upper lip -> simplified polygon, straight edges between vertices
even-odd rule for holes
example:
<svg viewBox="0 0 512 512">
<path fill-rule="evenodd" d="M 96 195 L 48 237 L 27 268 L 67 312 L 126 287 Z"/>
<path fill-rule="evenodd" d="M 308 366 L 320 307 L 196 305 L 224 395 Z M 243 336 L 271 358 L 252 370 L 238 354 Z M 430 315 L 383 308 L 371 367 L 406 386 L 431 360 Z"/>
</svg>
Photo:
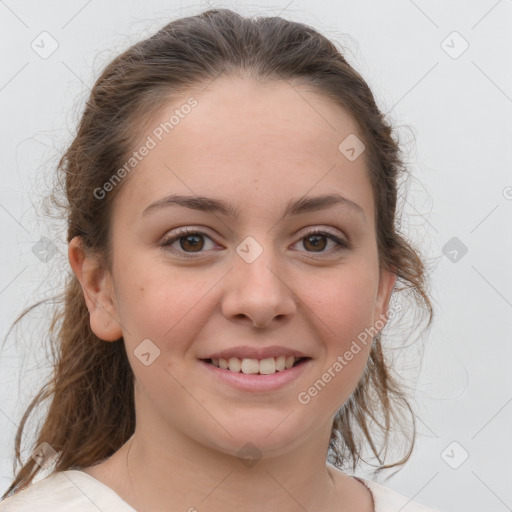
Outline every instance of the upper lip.
<svg viewBox="0 0 512 512">
<path fill-rule="evenodd" d="M 297 358 L 308 357 L 303 352 L 289 347 L 275 346 L 263 347 L 239 346 L 229 348 L 213 353 L 201 358 L 202 359 L 220 359 L 218 358 L 228 359 L 232 357 L 236 357 L 242 359 L 264 359 L 273 357 L 284 356 L 288 357 L 293 356 Z"/>
</svg>

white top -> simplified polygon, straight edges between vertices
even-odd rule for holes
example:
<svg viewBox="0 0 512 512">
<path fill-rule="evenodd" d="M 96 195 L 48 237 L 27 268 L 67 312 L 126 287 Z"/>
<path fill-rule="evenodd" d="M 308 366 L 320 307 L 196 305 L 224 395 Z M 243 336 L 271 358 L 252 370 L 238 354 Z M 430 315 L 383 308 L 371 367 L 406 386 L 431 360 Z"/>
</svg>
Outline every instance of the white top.
<svg viewBox="0 0 512 512">
<path fill-rule="evenodd" d="M 26 488 L 0 502 L 0 512 L 67 512 L 71 511 L 76 512 L 137 512 L 109 487 L 81 470 L 67 470 L 54 473 L 40 480 L 33 483 Z M 360 481 L 372 492 L 376 512 L 435 512 L 434 510 L 412 501 L 387 487 L 372 481 L 356 477 Z"/>
</svg>

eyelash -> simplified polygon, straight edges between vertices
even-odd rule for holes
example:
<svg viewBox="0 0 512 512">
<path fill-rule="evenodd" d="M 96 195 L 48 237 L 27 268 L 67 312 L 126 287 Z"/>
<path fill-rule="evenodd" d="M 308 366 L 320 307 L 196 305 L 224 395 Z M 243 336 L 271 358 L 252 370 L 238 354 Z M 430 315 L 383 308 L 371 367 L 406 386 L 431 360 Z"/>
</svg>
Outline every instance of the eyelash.
<svg viewBox="0 0 512 512">
<path fill-rule="evenodd" d="M 199 231 L 188 228 L 183 228 L 178 232 L 167 238 L 162 241 L 161 245 L 164 249 L 179 253 L 180 256 L 187 258 L 197 258 L 196 254 L 200 256 L 201 252 L 195 253 L 189 253 L 175 250 L 170 247 L 173 243 L 188 236 L 195 235 L 204 236 L 211 239 L 208 235 Z M 331 233 L 319 229 L 315 229 L 303 236 L 300 240 L 317 235 L 325 236 L 333 241 L 338 245 L 332 251 L 323 251 L 319 253 L 312 252 L 312 254 L 324 254 L 330 252 L 338 252 L 344 250 L 351 250 L 351 244 L 346 240 L 342 239 Z"/>
</svg>

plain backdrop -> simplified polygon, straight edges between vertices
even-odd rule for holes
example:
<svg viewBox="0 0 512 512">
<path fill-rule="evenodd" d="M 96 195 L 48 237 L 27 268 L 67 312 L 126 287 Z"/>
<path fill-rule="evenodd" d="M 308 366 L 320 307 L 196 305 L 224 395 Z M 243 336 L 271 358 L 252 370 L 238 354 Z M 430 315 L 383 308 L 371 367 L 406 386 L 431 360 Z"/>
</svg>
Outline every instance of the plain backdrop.
<svg viewBox="0 0 512 512">
<path fill-rule="evenodd" d="M 210 7 L 230 7 L 244 15 L 276 15 L 310 24 L 345 48 L 348 61 L 367 79 L 379 105 L 397 127 L 411 175 L 401 228 L 421 248 L 430 271 L 435 317 L 419 360 L 414 349 L 407 368 L 418 418 L 418 444 L 410 463 L 384 483 L 399 492 L 442 511 L 473 511 L 500 512 L 512 509 L 511 435 L 512 415 L 512 274 L 511 270 L 512 224 L 512 0 L 430 1 L 269 0 L 250 3 L 165 1 L 161 0 L 73 1 L 0 0 L 0 42 L 2 50 L 0 73 L 0 177 L 0 333 L 3 341 L 13 320 L 23 308 L 58 291 L 66 266 L 65 230 L 44 217 L 41 203 L 48 191 L 59 156 L 70 140 L 89 90 L 104 65 L 127 46 L 151 34 L 175 18 L 195 14 Z M 0 491 L 5 491 L 11 479 L 15 428 L 29 402 L 41 385 L 48 371 L 42 339 L 51 309 L 44 305 L 7 339 L 0 361 Z"/>
</svg>

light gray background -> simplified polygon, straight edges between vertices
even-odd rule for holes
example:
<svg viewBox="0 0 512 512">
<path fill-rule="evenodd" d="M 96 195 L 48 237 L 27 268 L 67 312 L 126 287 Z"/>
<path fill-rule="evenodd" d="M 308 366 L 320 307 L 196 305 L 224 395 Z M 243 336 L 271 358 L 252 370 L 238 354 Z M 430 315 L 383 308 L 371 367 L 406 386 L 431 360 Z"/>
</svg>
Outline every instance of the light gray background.
<svg viewBox="0 0 512 512">
<path fill-rule="evenodd" d="M 40 203 L 48 189 L 58 157 L 70 139 L 90 86 L 105 64 L 128 45 L 152 33 L 172 19 L 215 6 L 231 7 L 243 14 L 279 15 L 308 23 L 348 48 L 347 58 L 368 81 L 381 107 L 398 127 L 414 180 L 410 183 L 403 224 L 406 234 L 421 246 L 432 274 L 435 320 L 427 340 L 421 364 L 411 359 L 410 376 L 416 390 L 414 404 L 419 414 L 417 451 L 403 470 L 383 483 L 440 511 L 503 511 L 512 509 L 511 435 L 512 411 L 512 320 L 511 224 L 512 216 L 512 69 L 509 62 L 512 48 L 512 0 L 452 1 L 332 1 L 278 0 L 254 3 L 149 1 L 28 1 L 0 0 L 0 38 L 3 58 L 0 70 L 1 145 L 0 218 L 2 248 L 0 255 L 0 334 L 3 340 L 12 321 L 22 308 L 57 291 L 66 254 L 65 231 L 41 217 Z M 19 337 L 10 336 L 0 360 L 0 492 L 5 490 L 11 477 L 15 426 L 46 373 L 41 337 L 50 309 L 45 306 L 18 331 Z M 56 52 L 44 59 L 30 45 L 40 44 L 45 30 L 59 43 Z M 45 263 L 33 250 L 42 237 L 50 239 L 57 252 Z M 462 258 L 461 243 L 468 248 Z"/>
</svg>

